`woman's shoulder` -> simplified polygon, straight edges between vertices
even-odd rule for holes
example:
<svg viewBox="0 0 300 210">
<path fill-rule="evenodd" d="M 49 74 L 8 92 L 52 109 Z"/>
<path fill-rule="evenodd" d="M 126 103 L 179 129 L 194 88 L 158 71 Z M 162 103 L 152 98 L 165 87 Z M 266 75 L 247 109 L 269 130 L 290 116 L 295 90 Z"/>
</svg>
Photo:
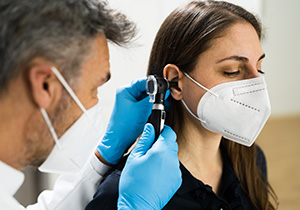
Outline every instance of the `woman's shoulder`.
<svg viewBox="0 0 300 210">
<path fill-rule="evenodd" d="M 125 165 L 127 158 L 128 157 L 124 157 L 119 163 L 106 173 L 102 181 L 98 187 L 96 192 L 94 195 L 93 199 L 87 205 L 85 210 L 94 210 L 98 209 L 105 210 L 105 209 L 110 210 L 117 210 L 118 190 L 119 182 L 121 173 Z"/>
</svg>

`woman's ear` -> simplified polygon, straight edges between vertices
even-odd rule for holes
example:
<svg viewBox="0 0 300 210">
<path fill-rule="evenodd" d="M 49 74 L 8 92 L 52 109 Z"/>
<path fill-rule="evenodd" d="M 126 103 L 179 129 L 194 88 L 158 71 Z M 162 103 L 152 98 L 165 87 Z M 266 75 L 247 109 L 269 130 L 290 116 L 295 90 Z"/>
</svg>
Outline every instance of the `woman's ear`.
<svg viewBox="0 0 300 210">
<path fill-rule="evenodd" d="M 31 88 L 32 96 L 34 103 L 40 108 L 44 108 L 46 109 L 50 107 L 54 104 L 58 103 L 61 97 L 62 93 L 62 86 L 51 69 L 51 67 L 53 66 L 39 62 L 31 66 L 28 71 L 29 71 L 29 83 Z"/>
<path fill-rule="evenodd" d="M 163 74 L 164 78 L 165 78 L 169 81 L 179 82 L 178 83 L 178 85 L 179 86 L 170 88 L 171 93 L 172 97 L 176 100 L 180 100 L 183 98 L 182 93 L 182 82 L 183 74 L 177 66 L 173 64 L 168 64 L 164 67 Z"/>
</svg>

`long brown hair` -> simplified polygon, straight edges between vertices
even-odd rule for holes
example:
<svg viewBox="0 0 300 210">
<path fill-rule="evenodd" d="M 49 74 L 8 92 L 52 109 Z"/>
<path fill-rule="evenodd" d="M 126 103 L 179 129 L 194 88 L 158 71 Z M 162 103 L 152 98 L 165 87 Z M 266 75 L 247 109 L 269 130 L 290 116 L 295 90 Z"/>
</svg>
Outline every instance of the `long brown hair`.
<svg viewBox="0 0 300 210">
<path fill-rule="evenodd" d="M 188 73 L 194 69 L 199 56 L 209 48 L 213 43 L 213 39 L 221 35 L 232 25 L 238 22 L 246 22 L 251 24 L 255 29 L 259 38 L 261 39 L 262 33 L 262 28 L 261 24 L 255 16 L 239 6 L 230 3 L 217 1 L 210 1 L 200 2 L 194 1 L 183 7 L 178 8 L 171 13 L 162 24 L 156 36 L 151 52 L 147 74 L 154 74 L 163 76 L 163 70 L 165 65 L 170 64 L 174 64 L 182 71 Z M 255 209 L 273 209 L 277 208 L 277 198 L 275 193 L 262 172 L 257 165 L 256 161 L 256 145 L 249 148 L 230 141 L 222 140 L 222 144 L 231 158 L 235 172 L 244 190 L 248 195 Z M 170 126 L 179 134 L 181 135 L 184 121 L 182 104 L 170 97 L 171 106 L 165 123 Z M 275 202 L 275 208 L 270 199 L 273 198 Z"/>
</svg>

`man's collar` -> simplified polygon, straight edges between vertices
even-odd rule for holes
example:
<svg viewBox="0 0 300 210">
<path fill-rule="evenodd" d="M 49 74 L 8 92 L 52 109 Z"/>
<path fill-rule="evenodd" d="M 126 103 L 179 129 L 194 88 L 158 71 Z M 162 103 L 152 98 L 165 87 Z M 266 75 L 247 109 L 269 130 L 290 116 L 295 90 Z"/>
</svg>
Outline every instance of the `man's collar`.
<svg viewBox="0 0 300 210">
<path fill-rule="evenodd" d="M 24 180 L 24 174 L 21 172 L 0 161 L 0 166 L 1 176 L 0 183 L 0 187 L 10 195 L 12 196 L 15 194 L 22 184 Z"/>
</svg>

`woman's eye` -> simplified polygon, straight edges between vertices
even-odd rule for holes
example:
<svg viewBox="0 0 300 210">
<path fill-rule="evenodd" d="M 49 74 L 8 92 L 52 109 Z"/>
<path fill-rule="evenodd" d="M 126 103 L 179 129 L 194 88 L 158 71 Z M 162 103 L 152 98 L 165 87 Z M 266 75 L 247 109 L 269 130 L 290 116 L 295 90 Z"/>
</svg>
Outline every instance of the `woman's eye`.
<svg viewBox="0 0 300 210">
<path fill-rule="evenodd" d="M 240 72 L 241 71 L 235 71 L 233 72 L 224 72 L 225 75 L 230 77 L 238 75 Z"/>
</svg>

